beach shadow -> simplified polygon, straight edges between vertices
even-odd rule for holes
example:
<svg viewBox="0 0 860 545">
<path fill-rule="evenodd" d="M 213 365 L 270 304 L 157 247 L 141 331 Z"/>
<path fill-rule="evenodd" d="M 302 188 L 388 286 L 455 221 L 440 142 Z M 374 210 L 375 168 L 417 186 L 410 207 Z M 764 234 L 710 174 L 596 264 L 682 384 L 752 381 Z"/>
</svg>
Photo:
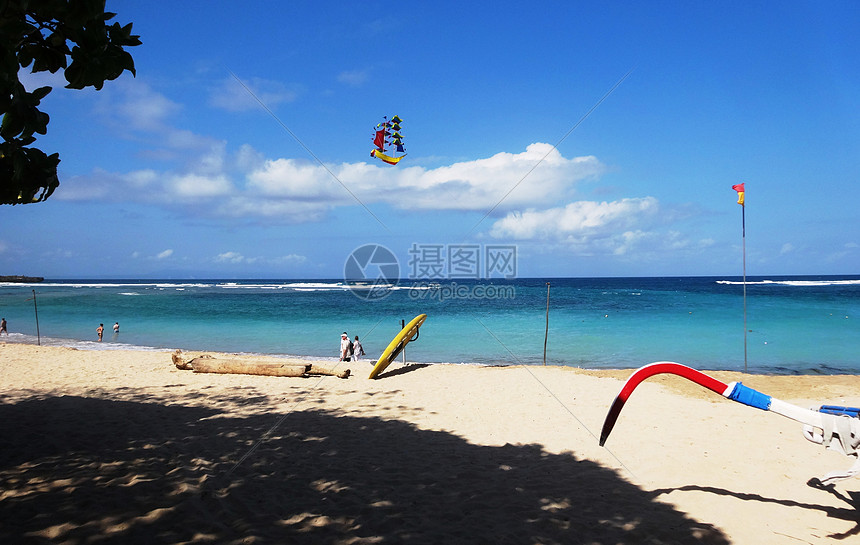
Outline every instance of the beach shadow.
<svg viewBox="0 0 860 545">
<path fill-rule="evenodd" d="M 450 543 L 728 543 L 726 536 L 712 526 L 692 519 L 618 476 L 614 471 L 573 455 L 548 453 L 538 445 L 478 446 L 448 432 L 423 430 L 406 422 L 373 417 L 345 416 L 319 409 L 282 414 L 274 411 L 241 416 L 209 407 L 187 406 L 144 397 L 130 401 L 64 396 L 0 403 L 0 539 L 2 543 L 95 542 L 110 544 L 198 542 L 229 543 L 397 544 Z"/>
<path fill-rule="evenodd" d="M 755 501 L 765 503 L 772 503 L 792 507 L 796 507 L 823 512 L 831 518 L 854 522 L 855 526 L 846 532 L 826 536 L 832 539 L 844 539 L 851 536 L 860 535 L 860 494 L 853 492 L 849 492 L 847 497 L 836 490 L 834 485 L 824 485 L 817 479 L 812 479 L 807 483 L 812 487 L 829 492 L 847 504 L 849 508 L 840 508 L 831 506 L 799 502 L 795 500 L 771 498 L 757 494 L 736 492 L 714 487 L 695 485 L 688 485 L 680 487 L 652 490 L 653 498 L 675 491 L 699 491 L 724 496 L 731 496 L 746 501 Z"/>
<path fill-rule="evenodd" d="M 408 364 L 399 368 L 381 373 L 376 377 L 379 379 L 397 376 L 401 375 L 422 369 L 427 367 L 431 364 L 420 364 L 415 363 L 411 364 Z"/>
</svg>

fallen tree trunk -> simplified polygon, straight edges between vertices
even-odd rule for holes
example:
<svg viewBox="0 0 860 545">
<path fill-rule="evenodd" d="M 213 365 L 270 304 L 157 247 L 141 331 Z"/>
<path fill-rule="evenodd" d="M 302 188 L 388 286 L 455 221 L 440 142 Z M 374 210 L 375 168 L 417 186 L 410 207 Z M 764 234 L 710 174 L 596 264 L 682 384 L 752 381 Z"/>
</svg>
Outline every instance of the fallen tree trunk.
<svg viewBox="0 0 860 545">
<path fill-rule="evenodd" d="M 350 369 L 346 369 L 341 371 L 335 371 L 334 369 L 322 367 L 318 365 L 311 365 L 308 374 L 311 375 L 336 376 L 339 378 L 348 378 L 350 374 Z"/>
<path fill-rule="evenodd" d="M 252 362 L 247 362 L 236 360 L 225 360 L 202 358 L 196 358 L 188 362 L 195 373 L 245 374 L 271 376 L 296 377 L 302 377 L 306 375 L 311 365 L 299 365 Z"/>
<path fill-rule="evenodd" d="M 192 359 L 188 361 L 183 361 L 180 350 L 173 352 L 172 358 L 174 365 L 180 370 L 191 370 L 197 373 L 244 374 L 270 376 L 293 377 L 306 377 L 310 375 L 336 376 L 340 378 L 346 378 L 351 374 L 349 369 L 338 371 L 313 364 L 257 362 L 247 360 L 229 359 L 217 359 L 210 356 L 204 356 Z"/>
</svg>

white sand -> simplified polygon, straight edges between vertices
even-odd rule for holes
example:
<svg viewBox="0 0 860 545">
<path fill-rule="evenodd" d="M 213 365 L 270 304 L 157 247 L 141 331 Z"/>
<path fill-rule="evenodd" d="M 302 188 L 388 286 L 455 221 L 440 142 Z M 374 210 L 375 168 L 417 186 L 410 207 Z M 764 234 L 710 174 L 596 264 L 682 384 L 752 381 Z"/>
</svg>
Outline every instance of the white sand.
<svg viewBox="0 0 860 545">
<path fill-rule="evenodd" d="M 355 374 L 348 379 L 196 374 L 174 368 L 169 352 L 97 351 L 0 343 L 0 543 L 701 543 L 860 543 L 860 478 L 844 481 L 826 490 L 807 485 L 808 479 L 851 466 L 852 459 L 805 441 L 796 422 L 734 403 L 673 377 L 648 379 L 632 396 L 605 446 L 596 443 L 606 412 L 630 371 L 587 372 L 558 367 L 392 366 L 379 380 L 369 381 L 370 361 L 347 364 Z M 742 376 L 744 384 L 800 406 L 824 403 L 860 406 L 860 376 L 786 377 Z M 738 380 L 738 374 L 714 373 L 720 380 Z"/>
</svg>

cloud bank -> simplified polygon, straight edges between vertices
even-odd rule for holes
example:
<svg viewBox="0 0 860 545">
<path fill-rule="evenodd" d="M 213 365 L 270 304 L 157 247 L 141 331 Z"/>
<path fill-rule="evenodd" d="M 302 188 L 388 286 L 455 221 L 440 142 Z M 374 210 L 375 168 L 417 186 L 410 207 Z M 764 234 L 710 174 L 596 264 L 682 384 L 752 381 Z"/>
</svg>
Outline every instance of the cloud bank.
<svg viewBox="0 0 860 545">
<path fill-rule="evenodd" d="M 122 172 L 97 171 L 66 181 L 54 197 L 62 200 L 133 202 L 180 210 L 184 215 L 208 218 L 234 218 L 269 223 L 304 223 L 321 221 L 343 207 L 384 205 L 404 211 L 468 211 L 490 218 L 483 227 L 491 238 L 519 241 L 540 241 L 579 249 L 583 253 L 596 252 L 623 255 L 635 247 L 647 244 L 676 250 L 689 245 L 677 232 L 664 232 L 666 212 L 654 196 L 633 197 L 601 202 L 581 199 L 580 182 L 599 179 L 608 169 L 594 156 L 566 157 L 549 143 L 536 142 L 517 152 L 504 151 L 491 156 L 430 168 L 418 165 L 393 167 L 365 161 L 321 164 L 305 159 L 283 157 L 269 158 L 246 144 L 231 151 L 227 143 L 174 126 L 180 107 L 142 82 L 117 86 L 117 94 L 108 96 L 102 106 L 114 116 L 113 120 L 153 144 L 149 153 L 167 167 Z M 246 108 L 249 95 L 232 77 L 214 88 L 210 101 L 214 107 L 239 111 Z M 269 104 L 295 99 L 288 89 L 267 81 L 249 80 L 248 85 Z M 217 256 L 216 261 L 224 263 L 249 263 L 254 259 L 230 251 Z"/>
</svg>

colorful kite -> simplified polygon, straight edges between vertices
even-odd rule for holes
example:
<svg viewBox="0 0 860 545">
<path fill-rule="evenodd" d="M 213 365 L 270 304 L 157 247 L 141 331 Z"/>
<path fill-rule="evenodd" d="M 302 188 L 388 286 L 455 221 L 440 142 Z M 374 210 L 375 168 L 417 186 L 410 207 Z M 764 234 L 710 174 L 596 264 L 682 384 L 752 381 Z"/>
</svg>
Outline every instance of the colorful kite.
<svg viewBox="0 0 860 545">
<path fill-rule="evenodd" d="M 403 137 L 400 133 L 402 120 L 399 116 L 396 115 L 389 121 L 385 115 L 382 122 L 376 125 L 373 142 L 376 148 L 371 151 L 371 156 L 379 159 L 388 164 L 395 165 L 406 155 L 405 148 L 403 144 Z M 386 146 L 392 150 L 386 153 Z"/>
</svg>

